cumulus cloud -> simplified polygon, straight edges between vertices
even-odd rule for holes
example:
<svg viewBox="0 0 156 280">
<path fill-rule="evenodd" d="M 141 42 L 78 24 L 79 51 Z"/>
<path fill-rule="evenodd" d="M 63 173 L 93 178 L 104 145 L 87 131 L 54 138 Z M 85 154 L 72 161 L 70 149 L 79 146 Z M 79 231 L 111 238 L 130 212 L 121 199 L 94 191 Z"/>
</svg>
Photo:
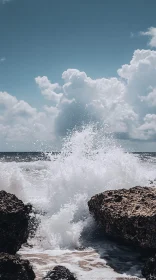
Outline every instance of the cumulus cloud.
<svg viewBox="0 0 156 280">
<path fill-rule="evenodd" d="M 154 88 L 153 90 L 152 88 L 152 92 L 151 90 L 147 96 L 140 96 L 141 101 L 143 101 L 147 102 L 150 107 L 156 107 L 156 88 Z"/>
<path fill-rule="evenodd" d="M 136 50 L 133 55 L 132 59 L 129 64 L 124 65 L 117 71 L 119 76 L 118 78 L 109 78 L 93 79 L 87 76 L 87 74 L 76 69 L 69 69 L 62 74 L 63 85 L 60 88 L 61 93 L 57 94 L 61 96 L 56 104 L 46 109 L 49 113 L 51 112 L 55 118 L 54 124 L 55 126 L 55 134 L 58 136 L 63 136 L 72 129 L 92 122 L 97 122 L 101 125 L 108 125 L 109 130 L 113 132 L 117 137 L 126 139 L 149 140 L 155 140 L 155 135 L 151 127 L 148 132 L 147 125 L 147 120 L 146 116 L 150 115 L 154 116 L 156 112 L 155 104 L 156 105 L 156 52 L 149 50 Z M 59 90 L 59 85 L 55 84 L 58 90 Z M 47 80 L 49 79 L 44 77 L 43 80 Z"/>
<path fill-rule="evenodd" d="M 138 121 L 133 123 L 133 129 L 130 134 L 129 133 L 130 138 L 144 139 L 155 140 L 154 135 L 149 132 L 149 134 L 147 137 L 148 131 L 146 130 L 144 134 L 144 126 L 142 126 L 146 120 L 145 116 L 149 114 L 154 116 L 156 112 L 155 103 L 155 96 L 156 78 L 155 80 L 156 72 L 156 51 L 146 50 L 136 50 L 129 64 L 123 65 L 118 71 L 119 75 L 126 84 L 125 90 L 126 88 L 125 96 L 127 103 L 133 107 L 133 111 L 138 115 Z M 142 133 L 140 136 L 140 125 L 142 128 Z"/>
<path fill-rule="evenodd" d="M 61 93 L 57 94 L 57 91 L 61 89 L 61 88 L 58 83 L 52 84 L 46 76 L 41 77 L 39 76 L 35 78 L 35 80 L 41 90 L 42 95 L 47 99 L 53 101 L 54 103 L 58 103 L 60 99 L 62 96 L 62 94 Z"/>
<path fill-rule="evenodd" d="M 7 108 L 9 109 L 10 108 L 14 106 L 17 102 L 17 101 L 16 97 L 15 97 L 11 95 L 6 92 L 0 92 L 0 105 L 2 105 Z"/>
<path fill-rule="evenodd" d="M 35 108 L 31 107 L 28 103 L 22 100 L 17 100 L 17 98 L 13 96 L 6 92 L 0 92 L 0 129 L 1 133 L 0 138 L 1 149 L 8 150 L 26 150 L 28 146 L 31 150 L 41 149 L 42 143 L 47 143 L 47 141 L 54 142 L 54 134 L 52 129 L 53 125 L 53 121 L 44 111 L 40 112 Z"/>
<path fill-rule="evenodd" d="M 139 130 L 142 132 L 143 131 L 144 138 L 147 140 L 151 139 L 155 140 L 156 138 L 156 114 L 147 114 L 144 118 L 144 122 L 139 128 Z"/>
<path fill-rule="evenodd" d="M 126 99 L 129 104 L 132 104 L 135 109 L 139 114 L 143 115 L 150 110 L 154 110 L 149 108 L 149 107 L 146 101 L 143 105 L 143 100 L 147 101 L 146 98 L 150 93 L 152 88 L 154 89 L 156 85 L 155 74 L 156 76 L 156 51 L 144 50 L 136 50 L 134 53 L 133 57 L 129 64 L 123 65 L 118 71 L 119 75 L 126 84 Z"/>
<path fill-rule="evenodd" d="M 156 28 L 152 27 L 150 27 L 147 31 L 143 32 L 140 32 L 140 35 L 147 36 L 151 39 L 150 40 L 149 43 L 148 43 L 150 47 L 156 47 Z"/>
<path fill-rule="evenodd" d="M 116 137 L 121 139 L 145 141 L 156 141 L 156 51 L 150 50 L 136 50 L 134 53 L 130 63 L 124 65 L 117 71 L 118 75 L 117 77 L 94 79 L 90 77 L 84 72 L 77 69 L 68 69 L 62 73 L 62 83 L 61 87 L 57 82 L 52 84 L 48 77 L 44 76 L 35 77 L 35 81 L 41 91 L 41 93 L 49 103 L 49 105 L 43 105 L 43 109 L 39 111 L 35 108 L 31 107 L 26 101 L 20 100 L 6 92 L 0 92 L 0 127 L 1 131 L 0 142 L 15 143 L 20 143 L 21 149 L 29 143 L 29 146 L 34 147 L 30 143 L 39 141 L 58 145 L 60 139 L 65 136 L 68 132 L 74 128 L 78 128 L 85 124 L 96 123 L 106 128 L 108 132 L 113 132 Z"/>
<path fill-rule="evenodd" d="M 87 76 L 87 74 L 76 69 L 69 69 L 62 74 L 62 78 L 64 82 L 62 89 L 63 89 L 63 97 L 60 101 L 57 108 L 58 108 L 59 112 L 55 122 L 56 133 L 64 136 L 67 132 L 67 131 L 80 126 L 87 123 L 94 122 L 98 122 L 101 124 L 108 123 L 115 132 L 119 130 L 119 127 L 122 127 L 122 132 L 128 133 L 127 132 L 126 120 L 123 125 L 123 120 L 125 113 L 125 107 L 127 106 L 126 116 L 125 117 L 127 120 L 132 117 L 131 114 L 131 108 L 128 107 L 128 104 L 125 104 L 124 99 L 125 85 L 116 78 L 107 79 L 103 78 L 94 80 Z M 114 125 L 114 119 L 116 119 L 116 125 Z"/>
</svg>

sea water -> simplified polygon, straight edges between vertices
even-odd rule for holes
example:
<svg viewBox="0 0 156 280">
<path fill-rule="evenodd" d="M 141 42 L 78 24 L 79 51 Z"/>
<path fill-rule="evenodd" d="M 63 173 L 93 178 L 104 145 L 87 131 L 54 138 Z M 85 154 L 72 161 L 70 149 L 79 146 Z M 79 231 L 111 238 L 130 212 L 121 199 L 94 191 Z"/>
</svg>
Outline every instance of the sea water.
<svg viewBox="0 0 156 280">
<path fill-rule="evenodd" d="M 141 263 L 139 254 L 130 249 L 103 238 L 98 232 L 96 225 L 88 210 L 87 201 L 95 194 L 111 189 L 129 188 L 138 185 L 145 186 L 149 185 L 149 181 L 156 178 L 156 153 L 128 153 L 109 135 L 103 134 L 91 126 L 90 126 L 79 131 L 75 131 L 65 139 L 60 153 L 0 153 L 0 188 L 14 194 L 25 203 L 31 203 L 37 210 L 40 223 L 34 237 L 29 239 L 29 246 L 21 249 L 20 254 L 31 261 L 34 267 L 38 279 L 42 279 L 43 275 L 56 264 L 60 264 L 64 265 L 77 275 L 78 279 L 95 279 L 99 280 L 106 279 L 118 279 L 126 277 L 135 277 L 140 276 Z"/>
</svg>

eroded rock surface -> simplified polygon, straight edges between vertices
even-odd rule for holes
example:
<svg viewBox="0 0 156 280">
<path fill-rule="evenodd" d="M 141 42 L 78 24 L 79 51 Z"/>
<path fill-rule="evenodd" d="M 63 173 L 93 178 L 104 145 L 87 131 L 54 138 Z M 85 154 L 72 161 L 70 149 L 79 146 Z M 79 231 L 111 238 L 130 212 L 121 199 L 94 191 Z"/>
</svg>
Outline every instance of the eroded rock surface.
<svg viewBox="0 0 156 280">
<path fill-rule="evenodd" d="M 95 220 L 102 226 L 106 234 L 110 236 L 130 242 L 143 248 L 156 249 L 156 188 L 148 187 L 138 187 L 140 186 L 129 189 L 130 190 L 125 189 L 106 191 L 102 193 L 96 195 L 92 197 L 88 203 L 90 213 L 94 216 Z"/>
<path fill-rule="evenodd" d="M 142 271 L 142 275 L 147 279 L 145 280 L 156 280 L 156 256 L 154 257 L 149 258 L 144 267 Z"/>
<path fill-rule="evenodd" d="M 66 280 L 76 280 L 76 278 L 73 273 L 70 272 L 70 270 L 63 266 L 57 265 L 59 266 L 55 266 L 53 270 L 49 271 L 45 277 L 44 276 L 43 280 L 63 280 L 61 279 Z"/>
<path fill-rule="evenodd" d="M 22 260 L 19 258 L 15 256 L 4 253 L 0 253 L 0 280 L 33 280 L 35 279 L 35 275 L 30 265 L 28 260 Z"/>
<path fill-rule="evenodd" d="M 28 232 L 29 212 L 30 211 L 29 207 L 25 206 L 24 203 L 15 196 L 4 191 L 0 191 L 0 252 L 5 252 L 10 254 L 14 254 L 20 249 L 21 245 L 27 241 L 28 236 Z"/>
</svg>

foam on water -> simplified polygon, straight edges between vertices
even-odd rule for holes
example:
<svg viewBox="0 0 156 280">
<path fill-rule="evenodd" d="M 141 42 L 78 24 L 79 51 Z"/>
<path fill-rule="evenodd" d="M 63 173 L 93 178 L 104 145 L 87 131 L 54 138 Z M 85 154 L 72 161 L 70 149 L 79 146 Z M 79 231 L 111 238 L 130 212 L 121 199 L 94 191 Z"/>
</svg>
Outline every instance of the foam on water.
<svg viewBox="0 0 156 280">
<path fill-rule="evenodd" d="M 88 250 L 82 251 L 56 250 L 39 253 L 38 251 L 33 252 L 28 250 L 27 252 L 22 252 L 22 256 L 27 259 L 32 263 L 38 280 L 42 280 L 46 273 L 55 266 L 60 264 L 66 266 L 70 271 L 76 273 L 77 279 L 86 280 L 86 279 L 93 280 L 137 280 L 137 277 L 128 277 L 124 272 L 121 276 L 107 265 L 105 259 L 100 259 L 98 253 L 93 250 L 86 249 Z"/>
<path fill-rule="evenodd" d="M 33 241 L 34 245 L 40 246 L 43 249 L 47 249 L 66 248 L 70 249 L 80 246 L 80 237 L 84 227 L 91 223 L 91 219 L 88 211 L 87 202 L 92 195 L 108 189 L 127 188 L 137 185 L 147 185 L 149 179 L 151 180 L 156 177 L 155 171 L 151 164 L 143 163 L 134 155 L 127 153 L 120 147 L 115 142 L 111 137 L 104 136 L 102 132 L 90 126 L 80 131 L 76 131 L 65 140 L 61 153 L 55 157 L 51 155 L 51 161 L 42 161 L 25 163 L 7 162 L 0 163 L 0 188 L 15 194 L 25 202 L 30 202 L 38 209 L 47 213 L 41 217 L 41 222 L 35 238 Z"/>
</svg>

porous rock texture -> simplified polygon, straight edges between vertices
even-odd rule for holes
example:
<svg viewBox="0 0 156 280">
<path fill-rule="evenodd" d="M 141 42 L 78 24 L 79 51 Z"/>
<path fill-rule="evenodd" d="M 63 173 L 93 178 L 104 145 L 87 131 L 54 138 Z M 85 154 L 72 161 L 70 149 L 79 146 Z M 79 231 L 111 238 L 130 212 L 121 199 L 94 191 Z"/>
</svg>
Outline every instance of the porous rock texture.
<svg viewBox="0 0 156 280">
<path fill-rule="evenodd" d="M 4 191 L 0 191 L 0 252 L 5 252 L 10 254 L 14 254 L 20 249 L 21 245 L 27 241 L 28 235 L 28 231 L 29 215 L 30 207 L 28 207 L 20 200 L 14 195 L 6 192 Z"/>
<path fill-rule="evenodd" d="M 63 266 L 57 265 L 59 266 L 55 266 L 53 270 L 49 271 L 45 277 L 44 276 L 43 280 L 63 280 L 61 279 L 66 280 L 76 280 L 76 278 L 73 273 L 70 272 L 70 270 Z"/>
<path fill-rule="evenodd" d="M 156 256 L 152 256 L 154 257 L 149 258 L 146 263 L 142 270 L 142 273 L 143 277 L 147 278 L 145 279 L 148 280 L 156 280 Z"/>
<path fill-rule="evenodd" d="M 142 187 L 139 186 L 128 189 L 110 190 L 96 195 L 92 197 L 88 203 L 90 213 L 94 216 L 95 220 L 101 225 L 107 235 L 129 242 L 132 244 L 137 245 L 143 248 L 156 249 L 156 188 L 152 187 Z"/>
<path fill-rule="evenodd" d="M 33 280 L 35 279 L 35 275 L 30 265 L 28 260 L 22 260 L 19 258 L 13 255 L 10 255 L 6 253 L 0 253 L 0 280 Z"/>
</svg>

